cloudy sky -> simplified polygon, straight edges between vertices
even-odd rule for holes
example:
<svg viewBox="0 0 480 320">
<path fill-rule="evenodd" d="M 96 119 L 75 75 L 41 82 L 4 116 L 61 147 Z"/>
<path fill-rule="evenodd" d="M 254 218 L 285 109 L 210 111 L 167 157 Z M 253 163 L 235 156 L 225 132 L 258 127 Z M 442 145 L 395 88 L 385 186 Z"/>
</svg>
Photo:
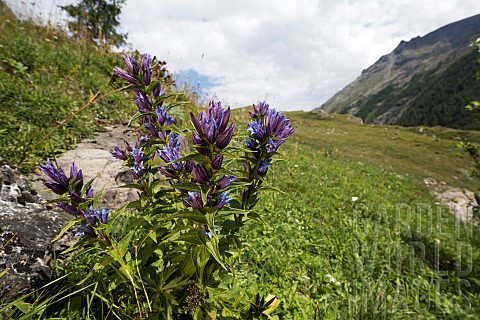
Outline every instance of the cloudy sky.
<svg viewBox="0 0 480 320">
<path fill-rule="evenodd" d="M 309 110 L 319 106 L 357 77 L 361 71 L 395 48 L 400 41 L 424 35 L 444 25 L 480 13 L 480 0 L 472 0 L 259 0 L 127 0 L 121 16 L 121 32 L 128 33 L 131 47 L 140 51 L 150 53 L 167 62 L 168 69 L 180 78 L 179 86 L 186 81 L 188 87 L 195 89 L 199 86 L 206 100 L 214 98 L 234 107 L 247 105 L 260 100 L 265 100 L 279 110 Z M 57 19 L 61 17 L 55 10 L 58 4 L 77 2 L 70 0 L 45 0 L 31 1 L 7 0 L 7 2 L 26 12 L 42 14 L 44 18 Z"/>
</svg>

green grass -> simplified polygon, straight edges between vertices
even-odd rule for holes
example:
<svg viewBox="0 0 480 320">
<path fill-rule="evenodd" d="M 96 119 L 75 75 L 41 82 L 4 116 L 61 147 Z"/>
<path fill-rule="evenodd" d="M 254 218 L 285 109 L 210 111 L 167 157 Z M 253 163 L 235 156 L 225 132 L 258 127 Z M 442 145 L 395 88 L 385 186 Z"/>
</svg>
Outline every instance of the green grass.
<svg viewBox="0 0 480 320">
<path fill-rule="evenodd" d="M 0 156 L 27 171 L 34 167 L 48 156 L 59 153 L 76 144 L 79 139 L 90 135 L 105 121 L 125 119 L 127 107 L 123 95 L 109 96 L 94 103 L 83 110 L 81 109 L 96 92 L 104 94 L 112 90 L 111 84 L 113 67 L 122 63 L 119 55 L 87 43 L 79 43 L 68 37 L 64 31 L 49 27 L 38 26 L 34 21 L 19 21 L 6 5 L 0 1 Z M 79 113 L 66 123 L 62 122 L 75 113 Z"/>
<path fill-rule="evenodd" d="M 266 195 L 262 200 L 260 210 L 264 210 L 266 225 L 250 225 L 244 235 L 248 244 L 240 274 L 247 286 L 257 286 L 266 293 L 275 293 L 283 300 L 283 319 L 314 319 L 315 311 L 326 319 L 402 319 L 409 318 L 432 319 L 438 318 L 478 318 L 480 263 L 479 237 L 477 227 L 456 220 L 446 207 L 438 206 L 419 178 L 428 175 L 440 180 L 457 181 L 448 177 L 455 171 L 444 172 L 434 167 L 444 163 L 464 163 L 468 168 L 468 159 L 456 154 L 454 141 L 447 139 L 450 131 L 434 129 L 446 137 L 437 139 L 402 128 L 362 126 L 337 118 L 326 120 L 316 119 L 314 114 L 290 113 L 296 131 L 283 150 L 287 158 L 276 167 L 270 182 L 286 193 Z M 409 169 L 416 155 L 421 155 L 424 159 Z"/>
<path fill-rule="evenodd" d="M 397 126 L 388 126 L 364 124 L 364 125 L 346 121 L 346 115 L 333 115 L 328 118 L 322 118 L 314 113 L 296 112 L 288 113 L 295 127 L 302 128 L 295 133 L 295 142 L 306 145 L 313 150 L 318 151 L 319 155 L 328 155 L 336 159 L 373 165 L 395 173 L 421 181 L 426 177 L 430 177 L 456 187 L 469 189 L 474 191 L 480 187 L 480 182 L 469 175 L 472 165 L 470 157 L 463 151 L 457 147 L 461 137 L 467 138 L 474 142 L 480 142 L 480 131 L 467 131 L 436 127 L 422 127 L 408 128 Z"/>
</svg>

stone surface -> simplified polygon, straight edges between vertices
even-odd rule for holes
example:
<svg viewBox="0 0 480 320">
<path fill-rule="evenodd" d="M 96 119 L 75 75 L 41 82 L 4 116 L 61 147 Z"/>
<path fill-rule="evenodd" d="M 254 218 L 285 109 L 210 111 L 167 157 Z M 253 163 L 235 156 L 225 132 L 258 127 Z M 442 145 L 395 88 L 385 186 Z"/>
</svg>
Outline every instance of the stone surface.
<svg viewBox="0 0 480 320">
<path fill-rule="evenodd" d="M 82 170 L 86 181 L 94 177 L 96 177 L 92 186 L 94 193 L 103 189 L 101 201 L 99 208 L 112 209 L 118 209 L 127 202 L 138 199 L 135 191 L 130 189 L 118 188 L 133 181 L 127 168 L 122 168 L 123 161 L 113 158 L 110 153 L 116 145 L 122 150 L 124 145 L 124 139 L 132 143 L 135 139 L 135 134 L 123 127 L 109 127 L 101 132 L 93 139 L 84 140 L 76 146 L 75 150 L 70 150 L 65 153 L 56 160 L 57 164 L 68 174 L 72 162 L 75 162 L 78 168 Z M 50 200 L 56 196 L 42 184 L 47 181 L 48 177 L 40 173 L 30 176 L 33 186 L 43 198 Z"/>
<path fill-rule="evenodd" d="M 58 210 L 50 210 L 41 204 L 42 200 L 35 191 L 30 188 L 23 176 L 11 167 L 1 162 L 0 164 L 0 272 L 8 269 L 7 273 L 0 278 L 0 304 L 11 301 L 36 289 L 52 280 L 53 270 L 51 265 L 53 253 L 52 240 L 70 220 L 70 216 Z"/>
</svg>

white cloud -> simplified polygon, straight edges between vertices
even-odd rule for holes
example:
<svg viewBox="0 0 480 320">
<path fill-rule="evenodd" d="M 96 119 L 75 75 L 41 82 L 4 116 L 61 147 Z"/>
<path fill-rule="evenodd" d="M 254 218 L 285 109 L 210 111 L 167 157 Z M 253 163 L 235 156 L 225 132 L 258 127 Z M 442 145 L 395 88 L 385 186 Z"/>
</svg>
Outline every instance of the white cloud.
<svg viewBox="0 0 480 320">
<path fill-rule="evenodd" d="M 169 69 L 175 73 L 192 70 L 215 80 L 216 85 L 206 89 L 210 98 L 214 96 L 233 107 L 247 105 L 264 98 L 273 106 L 280 110 L 309 109 L 317 107 L 358 76 L 361 71 L 395 48 L 402 39 L 407 41 L 416 36 L 422 36 L 446 24 L 480 13 L 480 2 L 476 0 L 407 0 L 403 1 L 383 0 L 260 0 L 227 1 L 223 0 L 135 0 L 128 0 L 121 17 L 122 32 L 128 32 L 132 47 L 142 52 L 147 52 L 167 61 Z M 69 1 L 65 0 L 42 0 L 42 3 L 54 3 Z"/>
</svg>

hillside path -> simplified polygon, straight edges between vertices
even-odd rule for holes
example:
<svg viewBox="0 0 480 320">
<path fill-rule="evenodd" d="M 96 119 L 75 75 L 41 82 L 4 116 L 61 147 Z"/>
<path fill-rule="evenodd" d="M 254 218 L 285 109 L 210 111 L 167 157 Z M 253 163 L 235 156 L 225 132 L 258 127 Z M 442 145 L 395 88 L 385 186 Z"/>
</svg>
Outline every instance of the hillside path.
<svg viewBox="0 0 480 320">
<path fill-rule="evenodd" d="M 99 191 L 104 188 L 102 195 L 100 208 L 117 209 L 128 201 L 136 199 L 136 192 L 131 189 L 118 188 L 120 186 L 132 182 L 130 174 L 127 169 L 122 167 L 123 161 L 113 158 L 110 153 L 116 145 L 123 150 L 124 139 L 130 142 L 134 140 L 134 133 L 123 125 L 118 126 L 104 126 L 96 135 L 93 139 L 84 139 L 73 149 L 66 152 L 56 159 L 57 164 L 61 167 L 68 176 L 72 161 L 83 171 L 85 181 L 97 176 L 92 186 L 94 193 Z M 47 181 L 48 177 L 40 172 L 28 176 L 32 182 L 32 186 L 44 199 L 49 200 L 54 199 L 56 195 L 44 186 L 42 182 Z"/>
</svg>

